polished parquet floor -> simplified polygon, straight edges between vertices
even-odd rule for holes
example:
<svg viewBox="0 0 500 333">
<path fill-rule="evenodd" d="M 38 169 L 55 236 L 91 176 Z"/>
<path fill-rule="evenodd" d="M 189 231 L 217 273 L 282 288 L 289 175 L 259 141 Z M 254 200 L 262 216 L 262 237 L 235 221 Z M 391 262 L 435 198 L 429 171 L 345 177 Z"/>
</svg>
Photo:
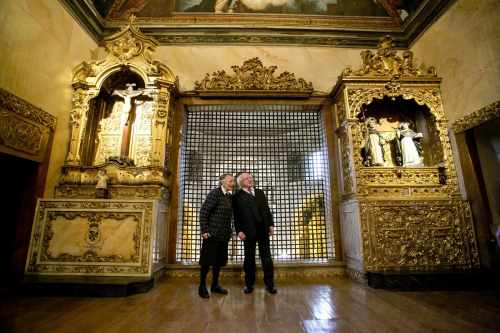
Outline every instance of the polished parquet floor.
<svg viewBox="0 0 500 333">
<path fill-rule="evenodd" d="M 231 292 L 226 296 L 213 295 L 209 300 L 198 298 L 196 279 L 164 279 L 149 293 L 120 298 L 36 297 L 3 297 L 0 317 L 2 330 L 9 332 L 76 332 L 80 333 L 103 332 L 189 332 L 222 332 L 226 333 L 265 332 L 279 333 L 310 332 L 500 332 L 500 293 L 484 291 L 422 292 L 398 292 L 372 289 L 342 278 L 337 279 L 301 282 L 296 280 L 277 284 L 278 294 L 270 295 L 265 292 L 261 285 L 257 285 L 253 294 L 247 295 L 243 293 L 240 282 L 228 281 L 223 284 Z"/>
</svg>

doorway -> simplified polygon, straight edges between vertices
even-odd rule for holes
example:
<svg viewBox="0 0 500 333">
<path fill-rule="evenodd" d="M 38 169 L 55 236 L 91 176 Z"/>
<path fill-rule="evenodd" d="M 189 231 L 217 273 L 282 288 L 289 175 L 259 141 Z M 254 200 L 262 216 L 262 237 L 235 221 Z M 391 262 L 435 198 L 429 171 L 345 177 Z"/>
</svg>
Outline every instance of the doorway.
<svg viewBox="0 0 500 333">
<path fill-rule="evenodd" d="M 31 228 L 36 202 L 37 188 L 36 190 L 39 164 L 33 161 L 2 153 L 0 153 L 0 157 L 1 173 L 4 177 L 4 182 L 1 188 L 2 194 L 2 205 L 3 205 L 1 222 L 3 227 L 0 238 L 0 263 L 1 267 L 7 267 L 7 274 L 0 274 L 0 280 L 3 285 L 12 285 L 16 280 L 22 276 L 30 238 Z"/>
</svg>

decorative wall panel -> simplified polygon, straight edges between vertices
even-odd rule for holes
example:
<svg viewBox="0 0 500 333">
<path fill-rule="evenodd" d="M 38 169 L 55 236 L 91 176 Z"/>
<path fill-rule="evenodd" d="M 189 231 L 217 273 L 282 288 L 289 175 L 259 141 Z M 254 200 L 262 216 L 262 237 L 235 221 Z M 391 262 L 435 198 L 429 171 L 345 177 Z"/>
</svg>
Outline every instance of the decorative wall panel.
<svg viewBox="0 0 500 333">
<path fill-rule="evenodd" d="M 107 200 L 56 200 L 43 199 L 38 202 L 32 234 L 26 270 L 26 274 L 101 275 L 134 276 L 147 276 L 151 274 L 153 261 L 152 252 L 153 244 L 159 238 L 155 233 L 158 221 L 157 215 L 158 202 L 150 200 L 123 200 L 119 201 Z"/>
</svg>

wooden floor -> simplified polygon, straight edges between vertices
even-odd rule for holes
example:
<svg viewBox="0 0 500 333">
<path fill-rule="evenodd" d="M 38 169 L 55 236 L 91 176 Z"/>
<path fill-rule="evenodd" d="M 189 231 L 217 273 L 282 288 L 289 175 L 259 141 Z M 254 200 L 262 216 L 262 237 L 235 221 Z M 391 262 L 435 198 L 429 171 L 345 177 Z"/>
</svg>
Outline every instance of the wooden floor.
<svg viewBox="0 0 500 333">
<path fill-rule="evenodd" d="M 178 333 L 215 332 L 233 333 L 257 332 L 410 332 L 500 332 L 500 294 L 496 292 L 397 292 L 372 289 L 341 278 L 329 281 L 301 282 L 295 281 L 278 284 L 278 295 L 268 295 L 259 284 L 253 294 L 247 295 L 243 293 L 240 283 L 234 281 L 223 284 L 231 292 L 226 296 L 213 295 L 209 300 L 198 298 L 196 281 L 187 279 L 171 279 L 161 281 L 150 293 L 121 298 L 16 297 L 1 299 L 0 329 L 7 332 L 77 332 L 81 333 L 100 332 L 174 332 Z"/>
</svg>

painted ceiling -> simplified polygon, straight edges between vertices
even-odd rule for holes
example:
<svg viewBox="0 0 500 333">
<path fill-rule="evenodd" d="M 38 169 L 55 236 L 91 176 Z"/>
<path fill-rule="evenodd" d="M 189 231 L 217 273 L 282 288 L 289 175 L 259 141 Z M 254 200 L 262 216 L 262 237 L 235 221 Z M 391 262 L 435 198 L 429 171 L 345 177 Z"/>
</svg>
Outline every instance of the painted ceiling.
<svg viewBox="0 0 500 333">
<path fill-rule="evenodd" d="M 310 45 L 362 47 L 375 46 L 379 38 L 386 34 L 391 34 L 396 42 L 397 46 L 406 47 L 440 15 L 454 0 L 90 0 L 86 1 L 72 0 L 61 0 L 63 4 L 91 34 L 98 41 L 123 25 L 131 14 L 137 16 L 139 25 L 145 33 L 154 37 L 162 44 L 233 44 Z"/>
</svg>

